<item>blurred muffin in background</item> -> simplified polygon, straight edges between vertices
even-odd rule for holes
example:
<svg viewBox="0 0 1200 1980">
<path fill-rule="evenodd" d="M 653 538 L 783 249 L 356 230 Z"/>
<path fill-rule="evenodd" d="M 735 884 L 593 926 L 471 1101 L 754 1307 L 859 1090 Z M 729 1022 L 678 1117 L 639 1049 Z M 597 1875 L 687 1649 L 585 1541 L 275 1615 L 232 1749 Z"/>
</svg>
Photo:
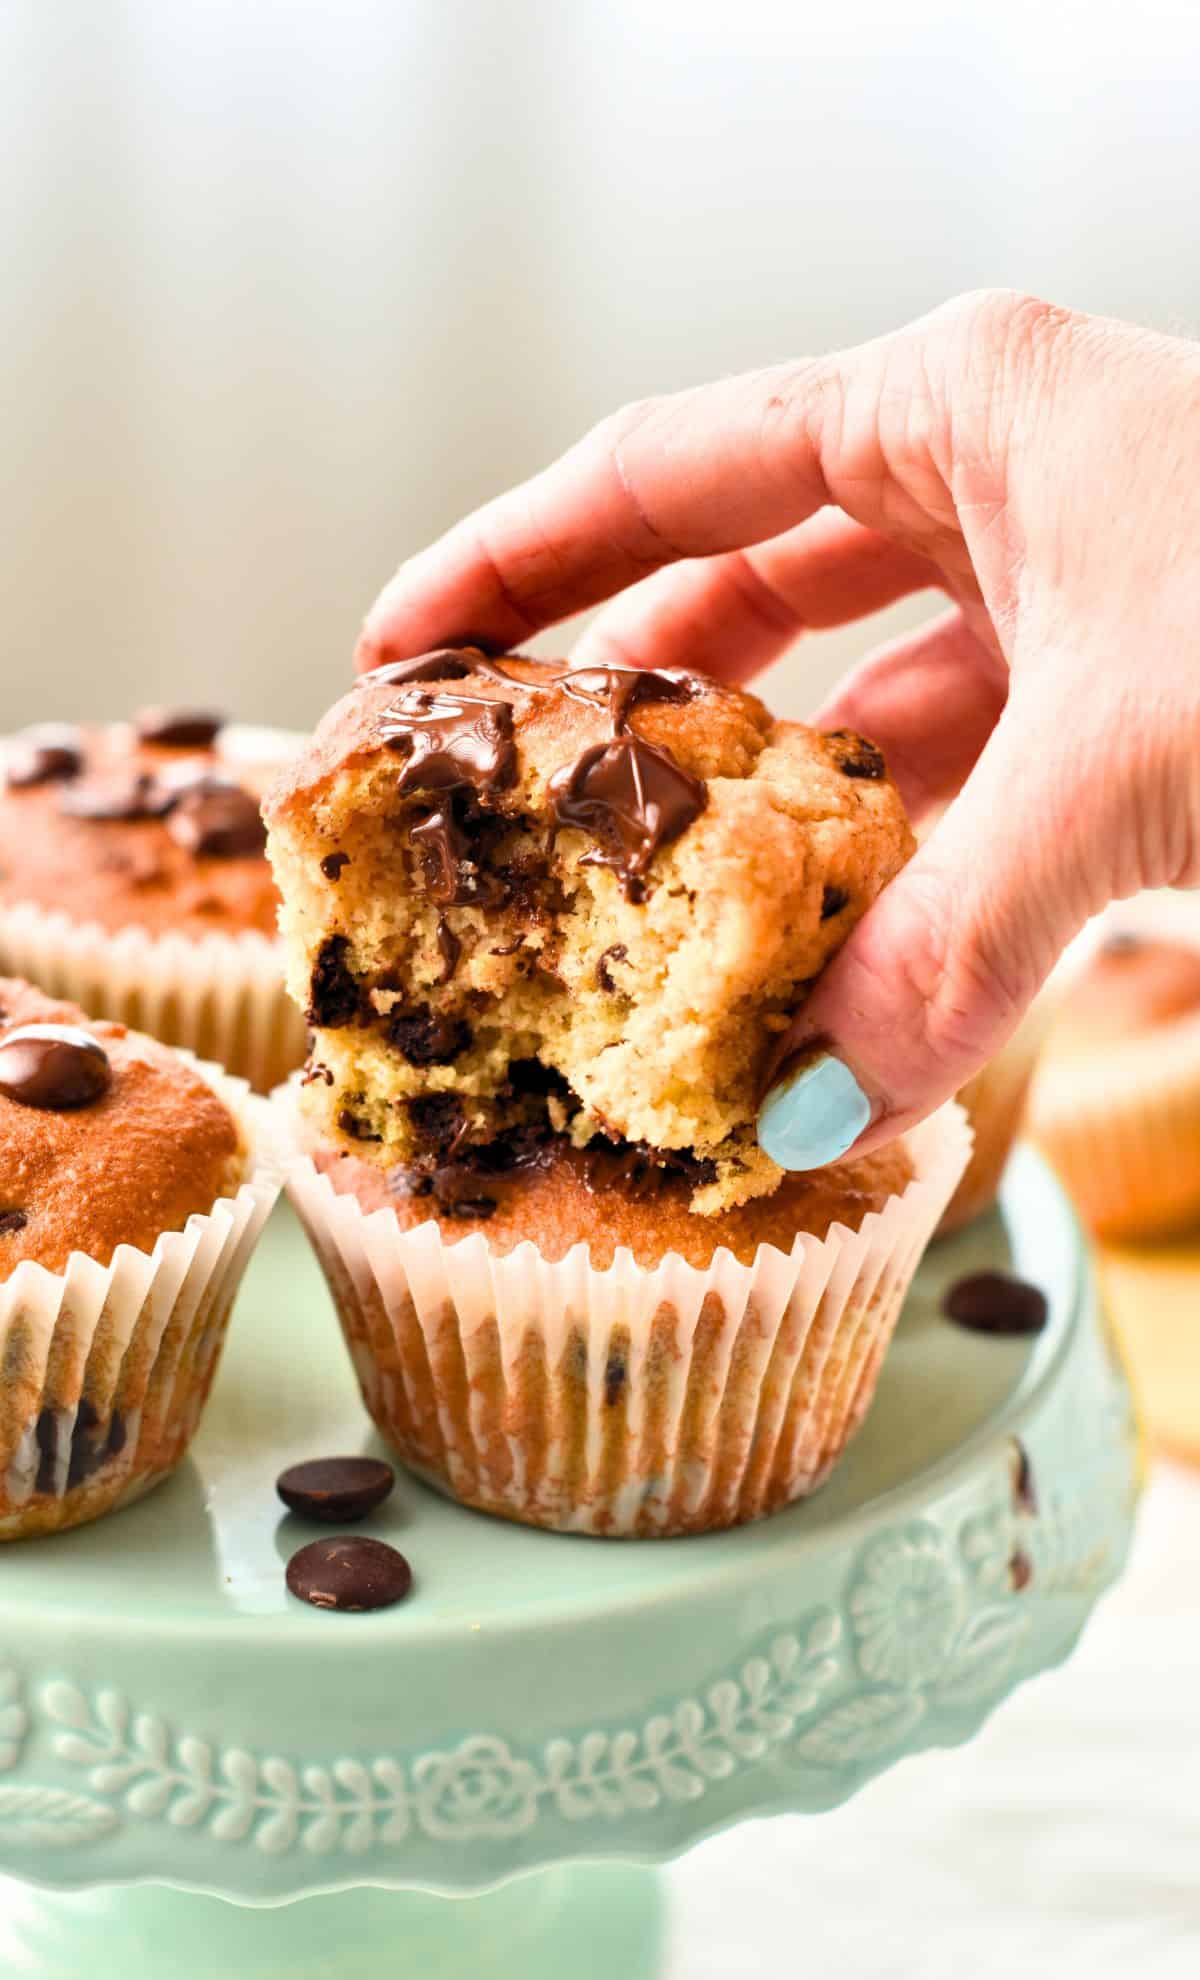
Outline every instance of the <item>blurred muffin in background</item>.
<svg viewBox="0 0 1200 1980">
<path fill-rule="evenodd" d="M 1084 1222 L 1099 1236 L 1112 1239 L 1158 1238 L 1181 1232 L 1200 1222 L 1200 942 L 1122 929 L 1109 936 L 1063 997 L 1031 1092 L 1030 1131 L 1056 1167 Z"/>
<path fill-rule="evenodd" d="M 265 853 L 260 796 L 288 750 L 288 739 L 275 732 L 233 728 L 208 711 L 150 708 L 127 723 L 89 727 L 43 724 L 8 738 L 0 754 L 0 968 L 35 981 L 46 991 L 216 1061 L 265 1091 L 303 1060 L 304 1025 L 284 993 L 276 928 L 277 896 Z"/>
<path fill-rule="evenodd" d="M 1049 1027 L 1053 1005 L 1043 992 L 1005 1047 L 956 1096 L 969 1118 L 975 1136 L 972 1154 L 962 1179 L 938 1227 L 938 1236 L 955 1232 L 993 1207 L 1008 1159 L 1023 1122 L 1032 1079 Z"/>
</svg>

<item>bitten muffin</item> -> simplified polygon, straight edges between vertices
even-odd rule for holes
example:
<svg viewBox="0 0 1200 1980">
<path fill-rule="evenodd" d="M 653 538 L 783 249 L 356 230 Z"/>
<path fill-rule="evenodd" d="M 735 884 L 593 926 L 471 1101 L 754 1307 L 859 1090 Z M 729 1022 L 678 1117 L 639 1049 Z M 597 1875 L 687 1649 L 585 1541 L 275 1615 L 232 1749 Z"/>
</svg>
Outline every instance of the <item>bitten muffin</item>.
<svg viewBox="0 0 1200 1980">
<path fill-rule="evenodd" d="M 966 1124 L 953 1108 L 887 1153 L 818 1177 L 787 1177 L 756 1148 L 755 1109 L 780 1033 L 805 988 L 911 849 L 909 830 L 880 754 L 865 739 L 775 723 L 755 698 L 682 672 L 575 671 L 471 649 L 422 657 L 369 679 L 337 708 L 267 800 L 270 848 L 280 882 L 293 985 L 317 1030 L 301 1099 L 310 1138 L 289 1167 L 288 1188 L 321 1257 L 373 1416 L 407 1464 L 475 1507 L 537 1525 L 616 1536 L 699 1532 L 754 1518 L 815 1489 L 863 1417 L 915 1263 L 966 1161 Z"/>
<path fill-rule="evenodd" d="M 274 1084 L 302 1059 L 303 1029 L 283 991 L 276 932 L 277 896 L 265 853 L 261 790 L 277 766 L 279 740 L 259 736 L 258 749 L 274 744 L 274 756 L 257 761 L 248 735 L 201 711 L 147 709 L 130 723 L 90 728 L 42 724 L 7 739 L 0 780 L 0 964 L 97 1011 L 213 1057 L 262 1086 Z"/>
<path fill-rule="evenodd" d="M 95 1020 L 18 980 L 0 978 L 0 1428 L 0 1539 L 76 1526 L 140 1495 L 168 1474 L 185 1452 L 209 1388 L 234 1293 L 255 1235 L 277 1191 L 259 1162 L 244 1085 L 227 1081 L 223 1092 L 174 1051 L 119 1024 Z"/>
<path fill-rule="evenodd" d="M 1166 1236 L 1200 1222 L 1200 945 L 1122 931 L 1111 936 L 1071 988 L 1066 990 L 1032 1091 L 1030 1129 L 1059 1172 L 1087 1225 L 1102 1237 L 1135 1239 Z"/>
<path fill-rule="evenodd" d="M 775 722 L 755 697 L 681 671 L 569 670 L 510 655 L 497 662 L 469 648 L 426 656 L 367 677 L 331 713 L 267 798 L 270 850 L 282 896 L 291 989 L 315 1031 L 307 1104 L 325 1133 L 389 1168 L 403 1161 L 436 1172 L 449 1156 L 546 1118 L 578 1146 L 600 1138 L 686 1159 L 692 1166 L 692 1209 L 710 1215 L 775 1190 L 782 1174 L 757 1146 L 753 1120 L 771 1051 L 805 989 L 913 848 L 903 809 L 879 751 L 861 737 Z"/>
</svg>

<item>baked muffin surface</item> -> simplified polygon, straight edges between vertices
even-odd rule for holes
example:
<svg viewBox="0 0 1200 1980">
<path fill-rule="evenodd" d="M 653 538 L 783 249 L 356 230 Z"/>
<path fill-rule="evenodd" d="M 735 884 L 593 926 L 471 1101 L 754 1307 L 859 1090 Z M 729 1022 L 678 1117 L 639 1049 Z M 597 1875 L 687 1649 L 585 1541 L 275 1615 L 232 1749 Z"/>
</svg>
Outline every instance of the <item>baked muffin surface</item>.
<svg viewBox="0 0 1200 1980">
<path fill-rule="evenodd" d="M 276 766 L 241 763 L 222 749 L 219 724 L 208 741 L 157 742 L 141 739 L 135 724 L 85 726 L 42 725 L 8 738 L 0 765 L 0 907 L 26 902 L 113 933 L 134 925 L 153 935 L 176 932 L 194 939 L 214 932 L 275 934 L 278 904 L 257 815 L 263 787 Z M 191 727 L 162 725 L 166 733 L 204 737 L 198 718 Z"/>
<path fill-rule="evenodd" d="M 309 750 L 287 768 L 266 801 L 293 995 L 307 1008 L 316 1037 L 307 1104 L 324 1132 L 387 1170 L 402 1162 L 436 1168 L 453 1152 L 542 1120 L 580 1145 L 599 1138 L 689 1157 L 692 1210 L 711 1215 L 775 1190 L 782 1174 L 757 1147 L 753 1126 L 761 1080 L 777 1040 L 802 992 L 912 850 L 911 834 L 880 754 L 860 738 L 775 722 L 755 697 L 690 674 L 567 669 L 508 654 L 497 662 L 471 649 L 430 656 L 369 676 L 328 714 Z"/>
<path fill-rule="evenodd" d="M 88 1020 L 75 1006 L 56 1001 L 17 979 L 0 978 L 0 1282 L 28 1258 L 60 1273 L 76 1250 L 106 1266 L 121 1243 L 150 1251 L 162 1231 L 182 1228 L 192 1213 L 208 1214 L 217 1198 L 235 1192 L 243 1179 L 247 1159 L 236 1120 L 215 1091 L 170 1049 L 114 1023 Z M 95 1042 L 108 1064 L 76 1105 L 37 1104 L 46 1094 L 23 1081 L 28 1100 L 12 1097 L 13 1038 L 28 1027 L 64 1027 Z"/>
</svg>

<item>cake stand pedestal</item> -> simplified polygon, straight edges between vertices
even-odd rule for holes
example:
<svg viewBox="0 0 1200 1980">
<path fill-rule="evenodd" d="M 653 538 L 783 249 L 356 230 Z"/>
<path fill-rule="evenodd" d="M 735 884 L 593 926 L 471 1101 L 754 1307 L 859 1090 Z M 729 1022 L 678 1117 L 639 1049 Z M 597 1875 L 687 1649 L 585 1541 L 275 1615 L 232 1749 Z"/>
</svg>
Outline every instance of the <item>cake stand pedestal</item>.
<svg viewBox="0 0 1200 1980">
<path fill-rule="evenodd" d="M 318 1271 L 289 1212 L 278 1213 L 248 1275 L 222 1374 L 191 1461 L 159 1494 L 107 1523 L 0 1554 L 0 1972 L 49 1980 L 131 1974 L 329 1980 L 405 1971 L 429 1980 L 507 1975 L 639 1979 L 659 1971 L 658 1865 L 721 1827 L 754 1815 L 829 1809 L 908 1752 L 967 1739 L 1014 1684 L 1063 1658 L 1126 1555 L 1139 1457 L 1128 1399 L 1074 1220 L 1042 1164 L 1020 1152 L 999 1214 L 929 1252 L 906 1306 L 869 1421 L 827 1487 L 811 1501 L 738 1533 L 638 1545 L 544 1535 L 481 1518 L 406 1479 L 367 1528 L 406 1552 L 417 1582 L 403 1606 L 365 1617 L 323 1614 L 287 1597 L 283 1564 L 312 1533 L 277 1506 L 273 1479 L 291 1460 L 374 1449 Z M 1007 1266 L 1045 1288 L 1051 1322 L 1032 1342 L 967 1334 L 939 1316 L 944 1285 L 984 1266 Z"/>
</svg>

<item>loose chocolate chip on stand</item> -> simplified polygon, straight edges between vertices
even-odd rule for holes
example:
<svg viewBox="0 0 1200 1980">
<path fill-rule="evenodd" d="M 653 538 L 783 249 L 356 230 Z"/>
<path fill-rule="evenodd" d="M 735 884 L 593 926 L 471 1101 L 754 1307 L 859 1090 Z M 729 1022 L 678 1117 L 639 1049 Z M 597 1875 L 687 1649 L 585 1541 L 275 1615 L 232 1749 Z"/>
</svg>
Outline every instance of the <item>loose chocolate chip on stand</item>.
<svg viewBox="0 0 1200 1980">
<path fill-rule="evenodd" d="M 350 856 L 338 850 L 324 856 L 320 862 L 321 870 L 325 878 L 334 883 L 338 881 L 345 866 L 350 863 Z"/>
<path fill-rule="evenodd" d="M 28 1222 L 27 1212 L 19 1208 L 0 1210 L 0 1237 L 16 1233 L 25 1228 Z"/>
<path fill-rule="evenodd" d="M 410 1593 L 413 1579 L 409 1563 L 396 1549 L 369 1536 L 336 1536 L 312 1542 L 291 1558 L 286 1571 L 286 1585 L 293 1595 L 319 1608 L 350 1612 L 361 1612 L 393 1606 Z"/>
<path fill-rule="evenodd" d="M 296 1463 L 279 1475 L 276 1491 L 286 1507 L 298 1516 L 325 1523 L 353 1522 L 364 1518 L 387 1500 L 395 1486 L 395 1473 L 390 1463 L 367 1457 L 337 1457 Z"/>
<path fill-rule="evenodd" d="M 1048 1303 L 1043 1291 L 1028 1282 L 1001 1271 L 984 1271 L 961 1279 L 951 1286 L 943 1297 L 943 1311 L 948 1318 L 969 1329 L 993 1335 L 1022 1336 L 1035 1334 L 1045 1326 L 1048 1316 Z"/>
<path fill-rule="evenodd" d="M 827 884 L 823 890 L 821 913 L 821 920 L 824 921 L 834 917 L 846 906 L 849 900 L 849 894 L 845 889 Z"/>
<path fill-rule="evenodd" d="M 5 762 L 5 776 L 8 786 L 15 789 L 25 789 L 74 778 L 82 771 L 84 755 L 79 731 L 67 725 L 47 724 L 27 729 L 12 740 Z"/>
<path fill-rule="evenodd" d="M 886 777 L 886 763 L 882 752 L 871 742 L 852 731 L 837 730 L 827 732 L 828 740 L 841 746 L 835 751 L 835 766 L 846 776 L 856 779 L 878 781 Z"/>
<path fill-rule="evenodd" d="M 200 786 L 182 795 L 170 812 L 166 828 L 173 839 L 196 857 L 225 858 L 244 857 L 261 853 L 266 843 L 266 833 L 258 801 L 243 789 L 231 786 Z"/>
<path fill-rule="evenodd" d="M 158 707 L 148 707 L 136 713 L 134 727 L 139 741 L 146 744 L 169 747 L 194 748 L 210 747 L 226 723 L 226 717 L 211 711 L 197 710 L 174 710 Z"/>
<path fill-rule="evenodd" d="M 67 1025 L 41 1024 L 16 1028 L 0 1040 L 0 1093 L 25 1106 L 55 1111 L 75 1110 L 96 1102 L 110 1088 L 112 1075 L 109 1059 L 100 1044 L 84 1030 Z"/>
</svg>

